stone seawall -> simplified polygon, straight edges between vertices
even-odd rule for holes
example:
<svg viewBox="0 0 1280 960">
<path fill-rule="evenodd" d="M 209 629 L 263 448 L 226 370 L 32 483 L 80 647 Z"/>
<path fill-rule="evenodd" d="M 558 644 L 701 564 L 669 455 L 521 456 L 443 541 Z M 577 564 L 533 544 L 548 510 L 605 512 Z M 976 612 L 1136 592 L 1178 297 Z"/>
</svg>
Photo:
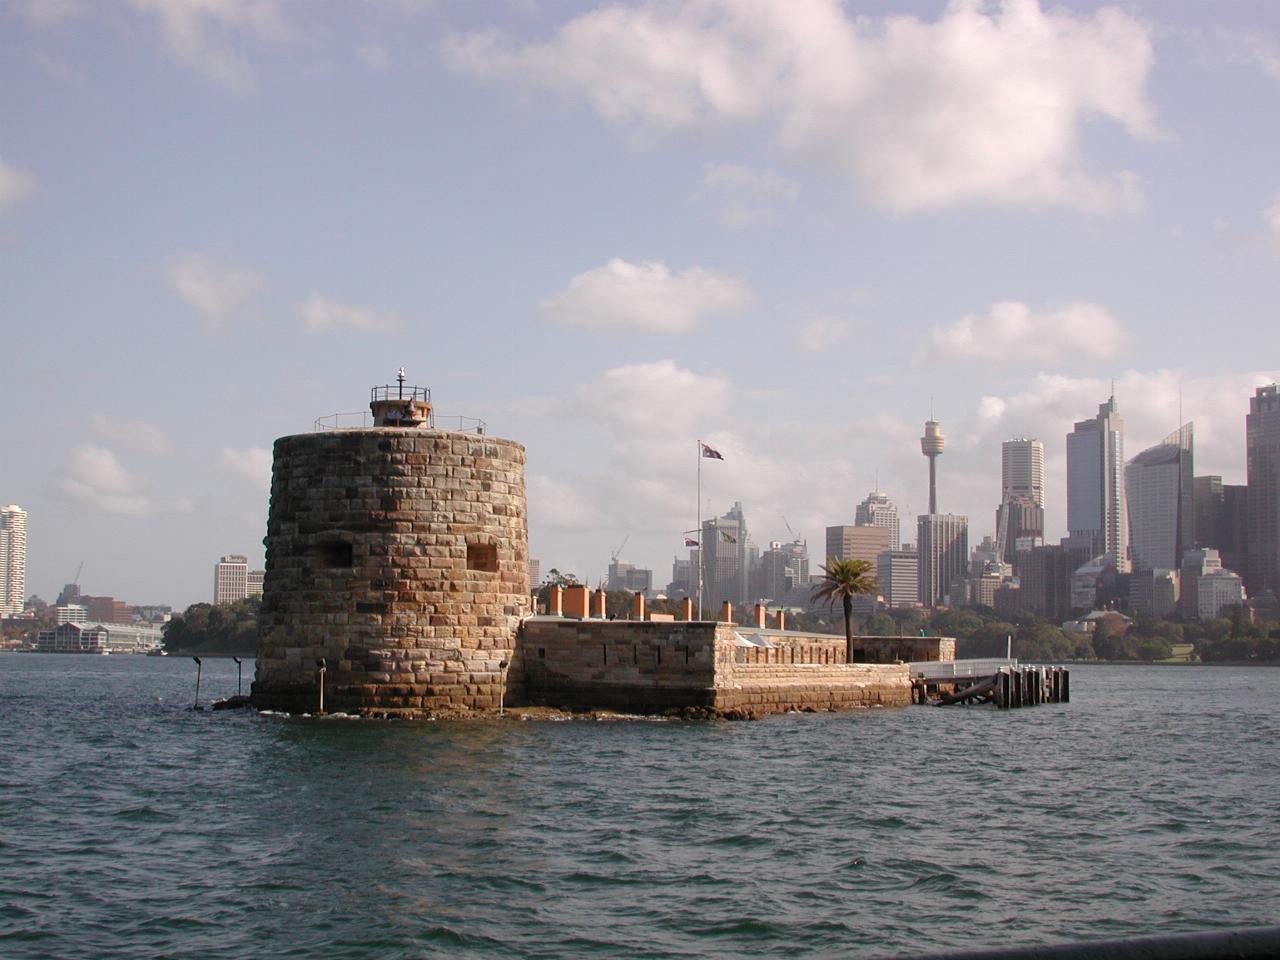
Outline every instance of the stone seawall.
<svg viewBox="0 0 1280 960">
<path fill-rule="evenodd" d="M 252 697 L 256 706 L 306 712 L 317 708 L 321 660 L 325 661 L 325 706 L 329 711 L 431 713 L 497 709 L 503 693 L 503 661 L 509 660 L 519 620 L 529 612 L 524 448 L 511 441 L 474 434 L 422 429 L 366 428 L 283 437 L 276 442 L 267 535 L 260 646 Z"/>
<path fill-rule="evenodd" d="M 691 708 L 758 713 L 909 705 L 911 697 L 910 679 L 905 664 L 842 664 L 833 659 L 836 645 L 843 658 L 843 639 L 798 635 L 794 640 L 813 639 L 817 643 L 794 647 L 802 663 L 757 663 L 758 648 L 743 643 L 738 625 L 703 621 L 645 622 L 533 618 L 523 625 L 509 680 L 507 702 L 572 709 L 598 708 L 645 713 Z"/>
</svg>

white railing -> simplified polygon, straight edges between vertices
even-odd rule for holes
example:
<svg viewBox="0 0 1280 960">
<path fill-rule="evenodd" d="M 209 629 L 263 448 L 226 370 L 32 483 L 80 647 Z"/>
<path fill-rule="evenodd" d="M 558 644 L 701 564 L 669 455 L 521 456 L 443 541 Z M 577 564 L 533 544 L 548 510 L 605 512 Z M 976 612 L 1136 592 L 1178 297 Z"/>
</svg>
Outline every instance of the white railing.
<svg viewBox="0 0 1280 960">
<path fill-rule="evenodd" d="M 991 676 L 1003 669 L 1017 668 L 1018 662 L 1016 658 L 982 658 L 978 659 L 964 659 L 949 661 L 930 661 L 912 662 L 908 664 L 911 678 L 919 678 L 922 674 L 925 680 L 943 680 Z"/>
</svg>

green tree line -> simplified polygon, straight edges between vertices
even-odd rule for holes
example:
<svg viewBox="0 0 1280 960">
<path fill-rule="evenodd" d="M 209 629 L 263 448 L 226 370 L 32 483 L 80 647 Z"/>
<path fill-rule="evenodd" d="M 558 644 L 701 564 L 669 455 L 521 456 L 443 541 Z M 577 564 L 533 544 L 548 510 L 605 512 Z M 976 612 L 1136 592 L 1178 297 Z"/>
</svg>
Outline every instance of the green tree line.
<svg viewBox="0 0 1280 960">
<path fill-rule="evenodd" d="M 163 642 L 165 650 L 170 653 L 196 653 L 250 655 L 256 654 L 258 640 L 258 617 L 260 602 L 259 598 L 249 598 L 234 603 L 217 605 L 198 603 L 190 606 L 181 614 L 174 615 L 164 627 Z"/>
</svg>

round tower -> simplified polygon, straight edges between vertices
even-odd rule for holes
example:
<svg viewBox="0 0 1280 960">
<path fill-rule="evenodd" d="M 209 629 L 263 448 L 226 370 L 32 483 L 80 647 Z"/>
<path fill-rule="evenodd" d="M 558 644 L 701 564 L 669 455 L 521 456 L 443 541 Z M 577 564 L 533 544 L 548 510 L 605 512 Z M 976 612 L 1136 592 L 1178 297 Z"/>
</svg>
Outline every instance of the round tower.
<svg viewBox="0 0 1280 960">
<path fill-rule="evenodd" d="M 931 419 L 925 422 L 925 431 L 920 441 L 922 453 L 929 459 L 929 514 L 937 514 L 936 481 L 936 458 L 943 453 L 945 445 L 945 438 L 941 432 L 939 422 Z"/>
<path fill-rule="evenodd" d="M 280 438 L 275 442 L 256 677 L 252 688 L 255 707 L 314 713 L 323 683 L 325 710 L 357 713 L 434 714 L 499 708 L 519 620 L 529 612 L 527 526 L 523 446 L 483 434 L 483 423 L 473 432 L 436 429 L 428 390 L 405 385 L 402 368 L 396 384 L 371 391 L 372 427 L 325 430 Z"/>
</svg>

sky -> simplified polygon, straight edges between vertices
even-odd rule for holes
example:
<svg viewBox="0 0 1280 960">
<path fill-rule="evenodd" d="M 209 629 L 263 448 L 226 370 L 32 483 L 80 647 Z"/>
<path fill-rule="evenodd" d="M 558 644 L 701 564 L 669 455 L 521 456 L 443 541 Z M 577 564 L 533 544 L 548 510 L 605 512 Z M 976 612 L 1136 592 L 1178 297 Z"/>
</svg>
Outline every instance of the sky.
<svg viewBox="0 0 1280 960">
<path fill-rule="evenodd" d="M 213 563 L 230 552 L 261 564 L 272 443 L 334 413 L 355 412 L 404 365 L 410 383 L 431 387 L 438 415 L 482 417 L 491 433 L 526 445 L 530 551 L 543 564 L 598 582 L 615 550 L 666 583 L 686 529 L 741 500 L 755 542 L 803 536 L 818 557 L 826 525 L 852 522 L 855 505 L 878 485 L 910 519 L 927 508 L 927 465 L 917 441 L 932 410 L 948 441 L 938 465 L 940 510 L 969 515 L 971 543 L 994 530 L 1002 439 L 1035 436 L 1046 443 L 1048 536 L 1065 534 L 1064 435 L 1115 390 L 1131 457 L 1190 419 L 1196 426 L 1196 472 L 1244 483 L 1244 419 L 1254 387 L 1280 378 L 1280 8 L 1274 2 L 837 2 L 833 0 L 706 0 L 628 3 L 263 0 L 9 0 L 0 4 L 0 500 L 28 510 L 28 591 L 51 601 L 83 562 L 83 591 L 178 607 L 211 599 Z M 697 500 L 698 441 L 725 455 L 705 464 Z"/>
</svg>

